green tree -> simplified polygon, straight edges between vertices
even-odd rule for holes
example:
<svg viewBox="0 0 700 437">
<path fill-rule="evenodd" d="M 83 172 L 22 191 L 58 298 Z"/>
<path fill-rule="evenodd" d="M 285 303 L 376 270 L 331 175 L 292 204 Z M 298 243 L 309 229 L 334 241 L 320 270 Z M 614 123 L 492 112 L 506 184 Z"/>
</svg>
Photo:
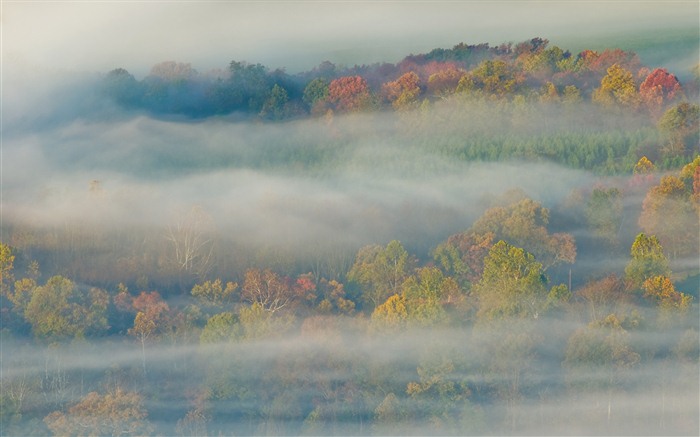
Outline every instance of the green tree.
<svg viewBox="0 0 700 437">
<path fill-rule="evenodd" d="M 656 276 L 670 276 L 670 271 L 667 260 L 662 247 L 656 237 L 652 235 L 648 236 L 643 233 L 639 233 L 632 244 L 630 253 L 632 258 L 625 268 L 625 277 L 629 288 L 639 289 L 646 279 Z"/>
<path fill-rule="evenodd" d="M 268 96 L 263 105 L 260 114 L 262 117 L 274 120 L 279 120 L 285 118 L 287 115 L 287 105 L 289 101 L 289 97 L 287 92 L 284 88 L 277 84 L 275 84 L 270 91 Z"/>
<path fill-rule="evenodd" d="M 424 267 L 416 270 L 415 274 L 407 278 L 402 285 L 402 296 L 405 298 L 408 320 L 421 326 L 429 326 L 441 323 L 448 319 L 443 304 L 456 304 L 461 297 L 457 283 L 451 278 L 444 276 L 441 270 L 435 267 Z"/>
<path fill-rule="evenodd" d="M 106 314 L 110 296 L 105 291 L 95 288 L 85 289 L 77 286 L 71 281 L 60 276 L 54 276 L 47 281 L 45 285 L 36 287 L 32 292 L 24 314 L 26 319 L 32 326 L 32 330 L 36 337 L 52 340 L 59 340 L 72 337 L 83 337 L 103 333 L 108 328 Z"/>
<path fill-rule="evenodd" d="M 595 188 L 591 194 L 586 205 L 586 220 L 596 236 L 613 248 L 617 247 L 619 243 L 619 234 L 622 223 L 623 213 L 622 194 L 618 188 L 607 188 Z"/>
<path fill-rule="evenodd" d="M 511 245 L 502 240 L 492 247 L 484 261 L 484 274 L 474 290 L 479 300 L 479 308 L 477 316 L 481 320 L 489 320 L 507 317 L 528 318 L 536 319 L 546 310 L 548 293 L 547 287 L 547 279 L 542 270 L 542 264 L 536 261 L 534 256 L 523 249 Z"/>
<path fill-rule="evenodd" d="M 329 82 L 325 79 L 321 77 L 317 77 L 309 82 L 304 89 L 302 100 L 309 108 L 313 115 L 321 115 L 325 113 L 327 109 L 329 90 Z"/>
<path fill-rule="evenodd" d="M 658 128 L 666 137 L 667 141 L 664 149 L 665 153 L 671 156 L 677 156 L 682 155 L 688 151 L 697 152 L 700 139 L 700 105 L 686 102 L 682 102 L 666 110 L 658 123 Z"/>
<path fill-rule="evenodd" d="M 227 282 L 225 288 L 223 285 L 221 279 L 216 279 L 214 282 L 208 281 L 194 286 L 191 291 L 192 296 L 196 298 L 201 304 L 207 307 L 220 307 L 231 303 L 235 292 L 238 287 L 238 284 L 233 282 Z"/>
<path fill-rule="evenodd" d="M 384 247 L 373 245 L 363 247 L 359 250 L 354 263 L 347 276 L 348 280 L 359 285 L 362 292 L 362 301 L 368 309 L 375 308 L 393 294 L 399 294 L 401 285 L 411 272 L 415 264 L 415 260 L 406 251 L 399 241 L 393 240 Z"/>
<path fill-rule="evenodd" d="M 223 312 L 213 316 L 207 320 L 207 322 L 200 335 L 200 343 L 204 344 L 225 342 L 233 340 L 239 336 L 240 326 L 235 315 L 230 312 Z"/>
</svg>

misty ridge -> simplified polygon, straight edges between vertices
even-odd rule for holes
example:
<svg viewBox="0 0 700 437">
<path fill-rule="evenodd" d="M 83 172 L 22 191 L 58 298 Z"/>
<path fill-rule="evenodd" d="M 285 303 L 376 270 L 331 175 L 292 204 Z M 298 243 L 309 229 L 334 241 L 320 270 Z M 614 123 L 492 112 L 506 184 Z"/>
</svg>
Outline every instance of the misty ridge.
<svg viewBox="0 0 700 437">
<path fill-rule="evenodd" d="M 235 60 L 222 70 L 199 74 L 190 64 L 163 61 L 141 80 L 121 68 L 100 75 L 39 73 L 27 65 L 7 69 L 4 81 L 2 215 L 0 254 L 2 330 L 2 392 L 0 396 L 0 435 L 697 435 L 699 428 L 700 162 L 697 58 L 668 60 L 683 72 L 643 65 L 636 54 L 616 49 L 571 53 L 537 38 L 517 44 L 463 44 L 387 63 L 348 67 L 325 63 L 297 75 Z"/>
</svg>

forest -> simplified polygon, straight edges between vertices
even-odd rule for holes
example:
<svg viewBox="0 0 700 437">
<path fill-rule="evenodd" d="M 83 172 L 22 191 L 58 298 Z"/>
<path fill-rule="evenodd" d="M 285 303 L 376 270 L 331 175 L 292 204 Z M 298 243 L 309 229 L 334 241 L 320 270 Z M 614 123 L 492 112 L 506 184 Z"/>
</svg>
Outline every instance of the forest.
<svg viewBox="0 0 700 437">
<path fill-rule="evenodd" d="M 643 63 L 635 53 L 615 48 L 572 53 L 538 37 L 518 43 L 457 45 L 408 56 L 398 62 L 348 66 L 326 62 L 297 74 L 235 59 L 221 69 L 199 73 L 190 63 L 162 61 L 140 80 L 122 67 L 101 74 L 61 77 L 33 114 L 7 112 L 4 123 L 0 274 L 1 350 L 0 435 L 697 435 L 700 429 L 700 105 L 700 62 L 680 71 Z"/>
</svg>

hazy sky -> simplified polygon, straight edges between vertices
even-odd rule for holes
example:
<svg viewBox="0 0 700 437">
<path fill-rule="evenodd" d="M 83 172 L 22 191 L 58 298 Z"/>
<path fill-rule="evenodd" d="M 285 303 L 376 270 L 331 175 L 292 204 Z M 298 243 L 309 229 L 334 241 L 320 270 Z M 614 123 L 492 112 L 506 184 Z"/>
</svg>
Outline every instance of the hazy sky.
<svg viewBox="0 0 700 437">
<path fill-rule="evenodd" d="M 700 6 L 696 0 L 683 1 L 429 1 L 328 1 L 206 2 L 130 1 L 60 2 L 2 1 L 2 50 L 5 63 L 21 60 L 32 65 L 70 70 L 107 71 L 117 67 L 125 68 L 138 76 L 145 75 L 153 64 L 168 60 L 191 63 L 200 71 L 226 67 L 232 59 L 263 63 L 272 68 L 285 67 L 291 72 L 307 69 L 327 59 L 337 63 L 368 63 L 383 60 L 396 62 L 409 53 L 422 53 L 436 47 L 450 47 L 459 42 L 497 44 L 508 41 L 518 42 L 538 35 L 560 45 L 630 30 L 648 30 L 698 26 Z"/>
</svg>

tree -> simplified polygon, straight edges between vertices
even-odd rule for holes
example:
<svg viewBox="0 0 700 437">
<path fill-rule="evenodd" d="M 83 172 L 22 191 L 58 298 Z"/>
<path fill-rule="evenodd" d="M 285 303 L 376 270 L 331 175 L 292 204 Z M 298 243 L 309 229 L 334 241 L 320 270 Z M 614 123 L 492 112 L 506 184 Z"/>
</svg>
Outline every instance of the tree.
<svg viewBox="0 0 700 437">
<path fill-rule="evenodd" d="M 406 301 L 409 321 L 422 326 L 430 326 L 446 321 L 447 315 L 442 305 L 457 304 L 461 297 L 457 283 L 451 277 L 445 277 L 440 269 L 433 267 L 424 267 L 416 270 L 415 274 L 407 278 L 402 285 L 402 295 Z"/>
<path fill-rule="evenodd" d="M 675 100 L 683 97 L 683 91 L 677 78 L 672 74 L 663 68 L 657 68 L 649 74 L 640 85 L 639 89 L 639 93 L 641 101 L 653 115 L 658 117 L 666 104 Z"/>
<path fill-rule="evenodd" d="M 227 282 L 224 288 L 221 279 L 216 279 L 214 282 L 208 281 L 194 286 L 191 291 L 192 296 L 196 298 L 202 305 L 209 307 L 219 307 L 231 303 L 234 293 L 238 287 L 238 284 L 233 282 Z"/>
<path fill-rule="evenodd" d="M 688 151 L 697 152 L 700 141 L 700 105 L 686 102 L 682 102 L 668 109 L 663 115 L 658 123 L 658 129 L 666 136 L 667 140 L 665 147 L 665 152 L 670 156 L 680 156 Z"/>
<path fill-rule="evenodd" d="M 467 231 L 450 236 L 445 242 L 439 244 L 433 251 L 433 258 L 437 264 L 445 271 L 447 275 L 454 277 L 460 286 L 465 289 L 469 288 L 480 279 L 483 272 L 483 260 L 494 243 L 495 234 L 492 232 L 487 232 L 483 234 L 477 233 L 473 231 Z"/>
<path fill-rule="evenodd" d="M 277 84 L 275 84 L 270 91 L 268 96 L 263 105 L 260 114 L 262 117 L 274 120 L 279 120 L 284 118 L 288 115 L 287 106 L 289 99 L 288 93 L 284 88 Z"/>
<path fill-rule="evenodd" d="M 226 96 L 226 105 L 228 110 L 242 110 L 257 113 L 261 110 L 272 84 L 266 67 L 260 64 L 250 64 L 246 62 L 232 61 L 229 66 L 229 70 L 230 76 L 225 88 Z"/>
<path fill-rule="evenodd" d="M 143 292 L 133 300 L 132 306 L 137 312 L 134 320 L 133 327 L 129 329 L 128 334 L 137 338 L 141 345 L 142 353 L 142 364 L 144 376 L 146 373 L 146 361 L 145 346 L 147 341 L 152 338 L 163 332 L 169 309 L 168 304 L 160 297 L 159 293 L 154 291 L 150 293 Z"/>
<path fill-rule="evenodd" d="M 32 330 L 35 336 L 51 340 L 59 340 L 74 337 L 83 337 L 102 333 L 108 329 L 106 314 L 110 296 L 105 291 L 95 288 L 86 289 L 77 286 L 70 280 L 60 276 L 55 276 L 46 281 L 45 285 L 37 287 L 31 292 L 31 296 L 24 313 L 25 318 L 32 326 Z"/>
<path fill-rule="evenodd" d="M 496 206 L 487 210 L 473 225 L 471 230 L 476 233 L 484 235 L 488 233 L 493 233 L 496 240 L 503 240 L 522 248 L 533 254 L 542 264 L 545 270 L 562 262 L 573 263 L 576 257 L 576 245 L 572 235 L 564 233 L 549 234 L 547 227 L 549 220 L 549 209 L 544 207 L 538 202 L 528 198 L 523 198 L 510 203 L 506 206 Z"/>
<path fill-rule="evenodd" d="M 144 91 L 142 86 L 136 80 L 128 71 L 122 68 L 118 68 L 109 72 L 103 80 L 102 87 L 102 93 L 107 97 L 111 99 L 116 103 L 126 108 L 134 108 L 141 105 Z"/>
<path fill-rule="evenodd" d="M 406 306 L 406 300 L 404 296 L 396 294 L 387 299 L 383 304 L 377 306 L 372 313 L 371 317 L 372 327 L 379 330 L 390 330 L 395 331 L 405 328 L 408 317 L 408 312 Z"/>
<path fill-rule="evenodd" d="M 410 273 L 415 265 L 415 261 L 397 240 L 392 240 L 385 248 L 375 245 L 365 246 L 359 250 L 354 263 L 347 276 L 348 280 L 359 285 L 362 292 L 362 299 L 367 308 L 373 308 L 385 301 L 389 296 L 400 293 L 400 286 Z"/>
<path fill-rule="evenodd" d="M 371 102 L 371 98 L 367 82 L 360 76 L 344 76 L 330 82 L 328 90 L 328 102 L 337 110 L 341 112 L 350 112 L 359 111 L 368 108 Z"/>
<path fill-rule="evenodd" d="M 477 68 L 462 77 L 459 82 L 457 87 L 456 92 L 471 92 L 477 90 L 482 90 L 485 94 L 498 97 L 503 97 L 515 92 L 523 79 L 517 73 L 514 67 L 501 60 L 485 60 Z"/>
<path fill-rule="evenodd" d="M 147 419 L 148 413 L 144 407 L 141 395 L 135 392 L 127 392 L 118 388 L 112 392 L 101 395 L 96 392 L 88 393 L 81 401 L 69 408 L 67 414 L 59 411 L 50 414 L 43 420 L 47 425 L 54 435 L 97 436 L 147 435 L 153 432 L 153 428 Z"/>
<path fill-rule="evenodd" d="M 474 290 L 479 299 L 479 308 L 477 316 L 481 320 L 490 320 L 511 317 L 527 319 L 536 319 L 547 309 L 548 301 L 547 279 L 543 272 L 542 264 L 536 261 L 534 256 L 523 249 L 511 245 L 501 240 L 490 249 L 489 254 L 484 260 L 484 272 L 482 278 L 476 285 Z"/>
<path fill-rule="evenodd" d="M 656 237 L 652 235 L 648 236 L 643 233 L 637 235 L 631 247 L 631 254 L 632 258 L 625 269 L 625 277 L 629 288 L 639 288 L 648 279 L 655 276 L 670 276 L 670 270 L 668 266 L 668 262 L 663 252 L 663 249 Z"/>
<path fill-rule="evenodd" d="M 618 235 L 622 226 L 623 214 L 622 194 L 619 189 L 613 187 L 608 189 L 600 187 L 593 190 L 586 206 L 586 218 L 589 225 L 597 237 L 606 242 L 610 247 L 615 248 L 619 243 Z"/>
<path fill-rule="evenodd" d="M 615 64 L 607 69 L 607 73 L 601 80 L 600 87 L 595 90 L 592 97 L 593 101 L 607 107 L 611 107 L 616 106 L 633 109 L 637 107 L 639 100 L 638 91 L 631 72 L 625 69 L 618 64 Z"/>
<path fill-rule="evenodd" d="M 241 295 L 243 300 L 252 304 L 257 304 L 265 311 L 272 313 L 276 312 L 289 305 L 296 299 L 287 280 L 268 269 L 262 271 L 258 269 L 250 269 L 245 272 L 245 277 Z"/>
<path fill-rule="evenodd" d="M 0 296 L 9 296 L 11 285 L 14 279 L 13 273 L 15 256 L 10 246 L 0 242 Z"/>
<path fill-rule="evenodd" d="M 431 95 L 439 97 L 445 97 L 454 93 L 458 85 L 460 80 L 466 73 L 466 71 L 453 65 L 448 65 L 448 67 L 430 75 L 428 81 L 427 90 Z"/>
<path fill-rule="evenodd" d="M 302 100 L 308 107 L 312 115 L 320 115 L 325 114 L 328 108 L 329 82 L 325 78 L 317 77 L 307 84 L 303 92 Z"/>
<path fill-rule="evenodd" d="M 658 320 L 663 325 L 667 325 L 673 322 L 679 322 L 690 308 L 692 301 L 692 296 L 676 291 L 674 286 L 669 277 L 661 275 L 647 278 L 642 285 L 644 292 L 644 297 L 651 300 L 658 306 L 660 310 Z"/>
<path fill-rule="evenodd" d="M 697 204 L 693 201 L 692 190 L 681 178 L 673 175 L 668 175 L 661 178 L 659 184 L 650 189 L 644 199 L 642 207 L 642 212 L 639 218 L 639 225 L 646 233 L 656 235 L 661 243 L 668 251 L 673 260 L 681 256 L 698 255 L 698 235 L 700 231 L 700 210 Z"/>
<path fill-rule="evenodd" d="M 230 312 L 223 312 L 213 316 L 207 320 L 207 322 L 200 335 L 200 343 L 205 344 L 213 344 L 230 341 L 238 337 L 240 329 L 236 316 Z"/>
<path fill-rule="evenodd" d="M 397 110 L 409 109 L 416 106 L 418 97 L 421 93 L 421 89 L 419 85 L 420 80 L 417 74 L 411 71 L 404 74 L 394 81 L 383 84 L 382 89 L 382 94 L 392 105 Z"/>
<path fill-rule="evenodd" d="M 610 314 L 624 314 L 632 304 L 632 295 L 626 291 L 623 279 L 613 274 L 612 274 L 601 279 L 588 282 L 581 288 L 576 290 L 575 295 L 584 303 L 588 310 L 589 317 L 589 321 L 600 321 Z"/>
<path fill-rule="evenodd" d="M 609 425 L 612 415 L 612 392 L 620 387 L 620 383 L 625 373 L 640 361 L 640 355 L 632 349 L 632 345 L 629 334 L 624 325 L 625 320 L 618 318 L 615 314 L 611 314 L 603 320 L 594 321 L 574 332 L 568 340 L 565 356 L 564 365 L 567 370 L 567 378 L 572 389 L 578 390 L 581 386 L 598 388 L 607 391 L 607 422 Z"/>
<path fill-rule="evenodd" d="M 170 258 L 177 270 L 187 275 L 193 275 L 200 278 L 206 276 L 213 266 L 213 254 L 214 244 L 211 235 L 213 231 L 213 222 L 209 214 L 200 207 L 194 206 L 186 213 L 181 215 L 174 223 L 168 227 L 166 238 L 171 244 L 172 251 Z"/>
</svg>

